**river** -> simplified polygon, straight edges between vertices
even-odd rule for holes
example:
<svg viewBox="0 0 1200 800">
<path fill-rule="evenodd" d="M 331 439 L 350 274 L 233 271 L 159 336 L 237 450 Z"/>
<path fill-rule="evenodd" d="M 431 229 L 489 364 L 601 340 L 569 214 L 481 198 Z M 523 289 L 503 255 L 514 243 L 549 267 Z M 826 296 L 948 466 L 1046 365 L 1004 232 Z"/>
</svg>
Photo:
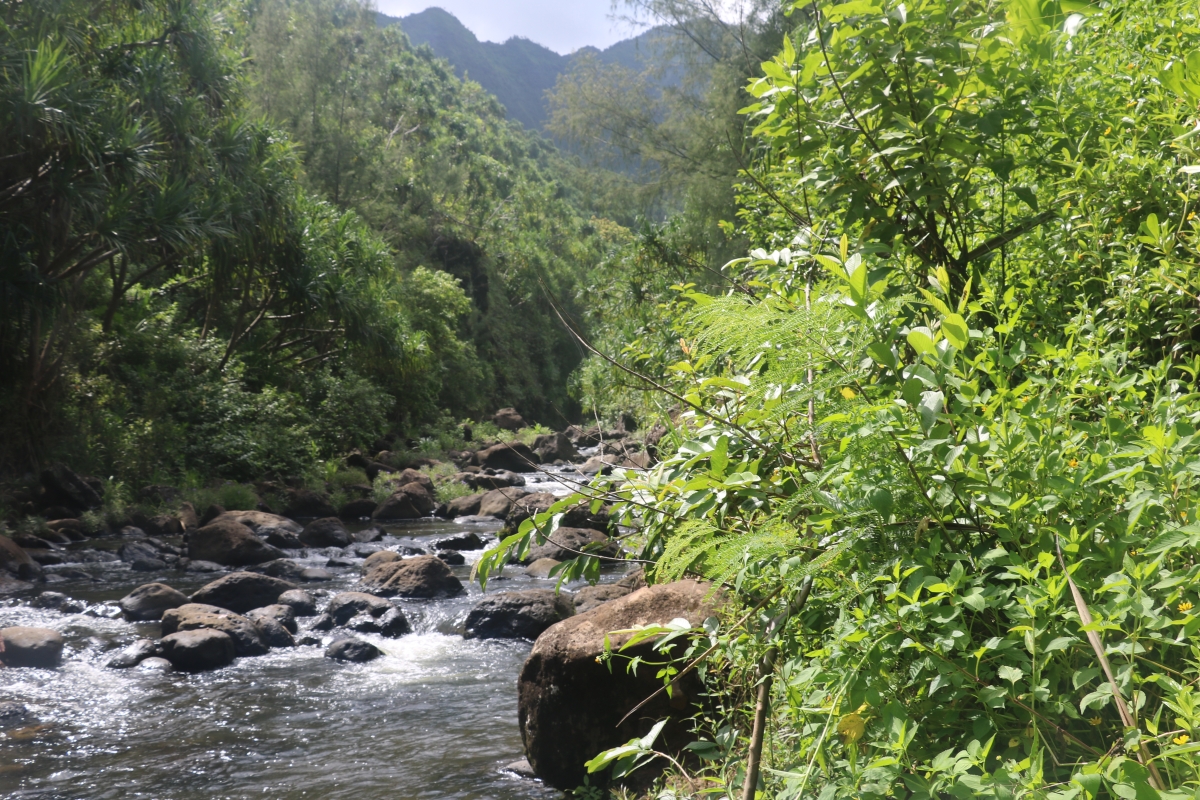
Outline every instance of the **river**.
<svg viewBox="0 0 1200 800">
<path fill-rule="evenodd" d="M 0 627 L 23 625 L 57 629 L 68 641 L 63 664 L 58 670 L 0 669 L 0 700 L 24 703 L 38 722 L 0 736 L 0 797 L 28 800 L 102 800 L 106 798 L 149 798 L 155 800 L 229 800 L 245 798 L 352 798 L 358 800 L 421 798 L 482 798 L 534 800 L 562 795 L 502 769 L 523 755 L 517 720 L 517 675 L 532 645 L 526 641 L 464 640 L 456 629 L 482 592 L 467 579 L 478 552 L 466 553 L 467 565 L 453 568 L 468 590 L 456 599 L 398 602 L 413 625 L 413 633 L 394 640 L 358 633 L 384 651 L 384 657 L 357 666 L 324 659 L 322 646 L 278 649 L 213 672 L 198 674 L 106 669 L 102 664 L 118 649 L 141 637 L 158 637 L 158 623 L 130 623 L 114 617 L 115 601 L 137 586 L 157 579 L 188 594 L 219 575 L 133 573 L 124 564 L 110 566 L 104 581 L 57 584 L 52 589 L 90 604 L 84 612 L 69 614 L 29 607 L 27 598 L 0 603 Z M 425 521 L 387 528 L 384 549 L 416 544 L 466 529 L 493 533 L 495 526 Z M 520 567 L 510 567 L 502 579 L 489 584 L 489 592 L 554 586 L 554 582 L 529 578 Z M 328 596 L 352 587 L 360 574 L 356 568 L 329 568 L 335 579 L 302 587 Z M 529 490 L 567 493 L 567 486 L 544 476 L 530 476 Z M 298 563 L 319 567 L 339 551 L 310 551 Z M 301 635 L 313 618 L 301 619 Z"/>
</svg>

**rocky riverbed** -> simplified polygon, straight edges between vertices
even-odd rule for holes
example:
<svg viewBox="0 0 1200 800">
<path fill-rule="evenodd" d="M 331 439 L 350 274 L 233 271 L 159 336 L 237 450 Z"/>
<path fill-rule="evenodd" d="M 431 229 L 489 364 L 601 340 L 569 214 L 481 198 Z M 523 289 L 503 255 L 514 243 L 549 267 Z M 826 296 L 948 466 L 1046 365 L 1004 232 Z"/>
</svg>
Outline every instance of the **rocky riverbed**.
<svg viewBox="0 0 1200 800">
<path fill-rule="evenodd" d="M 204 572 L 137 568 L 125 560 L 72 563 L 69 548 L 61 565 L 46 566 L 47 573 L 66 577 L 0 603 L 0 629 L 15 626 L 50 629 L 63 637 L 61 665 L 55 669 L 0 668 L 0 745 L 6 756 L 0 768 L 0 796 L 26 798 L 237 798 L 552 797 L 558 793 L 505 768 L 523 756 L 517 717 L 517 677 L 532 645 L 528 638 L 482 638 L 486 636 L 534 636 L 558 617 L 539 620 L 503 614 L 479 617 L 483 592 L 468 580 L 471 567 L 482 551 L 462 549 L 446 566 L 463 589 L 428 599 L 391 596 L 385 601 L 402 614 L 410 632 L 398 636 L 341 629 L 313 630 L 335 597 L 363 587 L 365 559 L 378 552 L 410 557 L 416 551 L 445 552 L 435 541 L 492 539 L 501 522 L 473 517 L 471 522 L 417 521 L 385 526 L 378 542 L 287 551 L 298 570 L 284 576 L 315 598 L 317 615 L 298 618 L 292 646 L 269 647 L 264 655 L 241 657 L 218 669 L 187 673 L 154 656 L 135 667 L 116 669 L 107 665 L 139 640 L 160 640 L 163 622 L 128 620 L 119 603 L 137 587 L 156 581 L 189 596 L 223 602 L 208 586 L 239 569 Z M 487 588 L 491 598 L 555 586 L 515 565 Z M 381 653 L 365 664 L 327 658 L 329 645 L 348 634 Z M 74 549 L 117 554 L 129 539 L 90 539 Z M 541 474 L 526 476 L 533 488 L 564 494 L 568 486 Z M 606 585 L 621 579 L 620 572 L 605 575 Z M 167 548 L 184 544 L 167 536 Z"/>
<path fill-rule="evenodd" d="M 674 720 L 661 743 L 675 751 L 689 741 L 686 707 L 642 702 L 659 685 L 652 675 L 600 667 L 610 632 L 685 617 L 695 625 L 714 612 L 709 589 L 689 582 L 649 588 L 621 562 L 607 562 L 600 586 L 570 585 L 557 594 L 549 572 L 582 549 L 614 557 L 621 553 L 608 512 L 580 501 L 562 513 L 553 538 L 489 581 L 486 595 L 469 579 L 470 569 L 504 526 L 512 529 L 615 464 L 642 466 L 644 453 L 579 430 L 538 437 L 533 448 L 513 443 L 452 455 L 462 472 L 454 477 L 477 493 L 440 504 L 428 475 L 352 454 L 357 469 L 389 473 L 393 494 L 383 502 L 352 500 L 336 510 L 321 493 L 301 488 L 287 493 L 283 517 L 261 503 L 257 511 L 198 510 L 183 502 L 177 512 L 88 534 L 73 513 L 95 507 L 93 482 L 60 464 L 44 471 L 36 505 L 48 521 L 38 530 L 0 538 L 0 745 L 9 757 L 0 766 L 0 796 L 27 798 L 455 797 L 538 798 L 581 784 L 587 758 L 645 732 L 664 716 Z"/>
</svg>

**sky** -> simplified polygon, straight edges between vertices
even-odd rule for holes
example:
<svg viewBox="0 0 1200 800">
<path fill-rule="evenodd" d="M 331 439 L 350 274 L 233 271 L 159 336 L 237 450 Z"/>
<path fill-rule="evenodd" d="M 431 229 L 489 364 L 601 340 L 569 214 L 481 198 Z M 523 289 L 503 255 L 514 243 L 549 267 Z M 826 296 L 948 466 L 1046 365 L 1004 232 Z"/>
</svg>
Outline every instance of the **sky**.
<svg viewBox="0 0 1200 800">
<path fill-rule="evenodd" d="M 584 46 L 591 45 L 601 49 L 639 33 L 629 23 L 612 20 L 612 0 L 375 0 L 378 11 L 391 16 L 400 17 L 421 11 L 431 6 L 440 7 L 454 15 L 482 41 L 502 42 L 513 36 L 525 37 L 561 54 L 568 54 Z"/>
</svg>

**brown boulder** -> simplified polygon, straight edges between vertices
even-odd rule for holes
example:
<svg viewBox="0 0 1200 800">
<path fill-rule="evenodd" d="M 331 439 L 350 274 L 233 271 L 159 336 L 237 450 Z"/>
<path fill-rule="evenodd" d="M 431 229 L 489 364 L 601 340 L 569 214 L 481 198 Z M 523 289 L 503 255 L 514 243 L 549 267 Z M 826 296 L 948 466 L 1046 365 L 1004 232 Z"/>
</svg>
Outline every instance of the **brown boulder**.
<svg viewBox="0 0 1200 800">
<path fill-rule="evenodd" d="M 0 660 L 7 667 L 56 668 L 60 663 L 65 641 L 59 632 L 50 629 L 29 627 L 9 627 L 0 629 Z"/>
<path fill-rule="evenodd" d="M 584 553 L 614 557 L 619 554 L 619 548 L 616 542 L 612 541 L 603 532 L 592 529 L 580 528 L 560 527 L 549 536 L 545 543 L 531 547 L 524 563 L 528 564 L 541 559 L 546 558 L 563 561 L 575 558 Z"/>
<path fill-rule="evenodd" d="M 176 669 L 193 672 L 215 669 L 232 663 L 236 655 L 235 642 L 224 632 L 212 629 L 198 629 L 178 632 L 163 637 L 161 644 L 164 658 Z"/>
<path fill-rule="evenodd" d="M 333 547 L 346 547 L 353 543 L 353 538 L 338 518 L 334 517 L 316 519 L 309 523 L 298 536 L 301 542 L 310 547 L 318 548 Z"/>
<path fill-rule="evenodd" d="M 518 488 L 505 488 L 487 492 L 482 496 L 479 509 L 477 513 L 481 516 L 491 516 L 502 520 L 506 518 L 511 511 L 514 503 L 530 493 Z"/>
<path fill-rule="evenodd" d="M 464 624 L 465 638 L 520 638 L 533 640 L 555 623 L 571 616 L 575 611 L 572 599 L 569 594 L 562 594 L 549 590 L 527 590 L 501 593 L 485 597 L 469 612 Z"/>
<path fill-rule="evenodd" d="M 390 521 L 416 519 L 422 518 L 423 514 L 414 501 L 411 495 L 402 491 L 398 491 L 377 507 L 372 518 L 377 521 Z"/>
<path fill-rule="evenodd" d="M 424 484 L 413 482 L 403 486 L 395 493 L 408 497 L 412 505 L 422 517 L 431 515 L 437 506 L 432 491 L 426 489 Z"/>
<path fill-rule="evenodd" d="M 526 427 L 526 422 L 522 416 L 512 407 L 507 407 L 499 410 L 492 416 L 491 420 L 495 425 L 503 430 L 516 431 Z"/>
<path fill-rule="evenodd" d="M 688 701 L 701 690 L 694 673 L 676 684 L 673 700 L 662 693 L 620 725 L 621 718 L 663 686 L 655 666 L 641 665 L 633 675 L 626 670 L 624 658 L 610 670 L 600 659 L 605 651 L 605 640 L 609 632 L 654 623 L 664 624 L 681 617 L 696 625 L 715 613 L 709 586 L 691 580 L 643 589 L 553 625 L 538 638 L 519 678 L 519 723 L 528 759 L 535 773 L 549 785 L 566 790 L 581 785 L 587 773 L 583 764 L 600 752 L 646 734 L 654 724 L 665 718 L 670 720 L 656 742 L 656 749 L 677 751 L 691 739 L 686 720 L 693 712 Z M 630 649 L 623 655 L 638 656 L 654 661 L 662 659 L 647 642 Z M 614 650 L 629 639 L 626 635 L 611 637 Z"/>
<path fill-rule="evenodd" d="M 257 627 L 252 621 L 243 616 L 215 606 L 197 603 L 192 603 L 165 612 L 162 619 L 162 631 L 164 638 L 177 632 L 209 629 L 219 631 L 233 639 L 236 656 L 254 656 L 263 655 L 268 652 L 268 647 L 262 640 Z"/>
<path fill-rule="evenodd" d="M 267 575 L 248 572 L 236 572 L 222 577 L 205 585 L 191 596 L 191 603 L 214 606 L 241 614 L 253 609 L 271 605 L 276 603 L 282 593 L 296 589 L 296 585 L 287 581 Z"/>
<path fill-rule="evenodd" d="M 347 501 L 339 510 L 338 517 L 342 520 L 350 521 L 371 518 L 379 505 L 373 499 L 365 498 Z"/>
<path fill-rule="evenodd" d="M 44 498 L 46 506 L 60 505 L 79 510 L 86 510 L 98 508 L 102 502 L 99 492 L 83 478 L 62 463 L 55 463 L 41 473 L 40 479 L 45 492 Z"/>
<path fill-rule="evenodd" d="M 119 601 L 119 606 L 128 621 L 152 621 L 161 619 L 164 612 L 186 604 L 190 601 L 186 595 L 162 583 L 150 583 L 138 587 Z"/>
<path fill-rule="evenodd" d="M 549 463 L 557 460 L 570 461 L 578 457 L 579 453 L 564 433 L 553 433 L 538 436 L 535 440 L 532 448 L 535 454 L 540 458 L 543 463 Z"/>
<path fill-rule="evenodd" d="M 428 598 L 457 595 L 463 591 L 462 584 L 445 563 L 435 556 L 426 555 L 413 558 L 377 563 L 364 573 L 363 584 L 379 596 L 396 596 L 412 598 Z"/>
<path fill-rule="evenodd" d="M 35 562 L 23 548 L 6 536 L 0 534 L 0 570 L 6 571 L 23 580 L 33 580 L 42 574 L 41 566 Z"/>
<path fill-rule="evenodd" d="M 245 525 L 228 518 L 220 518 L 188 534 L 188 557 L 193 560 L 208 561 L 228 566 L 241 566 L 267 562 L 284 556 L 282 551 L 258 539 Z"/>
<path fill-rule="evenodd" d="M 518 473 L 534 472 L 539 461 L 537 456 L 526 444 L 515 442 L 497 444 L 477 452 L 478 465 L 486 469 L 506 470 Z"/>
<path fill-rule="evenodd" d="M 292 518 L 312 518 L 337 517 L 337 511 L 323 494 L 307 489 L 293 489 L 288 491 L 288 499 L 282 515 Z"/>
<path fill-rule="evenodd" d="M 480 505 L 484 494 L 481 493 L 455 498 L 448 503 L 446 509 L 446 517 L 452 519 L 463 516 L 471 516 L 479 513 Z"/>
</svg>

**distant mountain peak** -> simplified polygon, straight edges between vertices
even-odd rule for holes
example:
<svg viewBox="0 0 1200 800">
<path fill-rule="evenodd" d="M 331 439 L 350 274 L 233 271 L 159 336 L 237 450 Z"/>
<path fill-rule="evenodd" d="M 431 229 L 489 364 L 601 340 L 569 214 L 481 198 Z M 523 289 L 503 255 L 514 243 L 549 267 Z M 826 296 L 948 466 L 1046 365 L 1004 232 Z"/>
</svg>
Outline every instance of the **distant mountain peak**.
<svg viewBox="0 0 1200 800">
<path fill-rule="evenodd" d="M 449 62 L 460 77 L 465 76 L 480 84 L 505 106 L 510 116 L 532 130 L 543 130 L 548 120 L 546 93 L 553 88 L 559 76 L 568 71 L 580 56 L 593 55 L 637 69 L 648 51 L 635 45 L 654 36 L 657 28 L 602 50 L 588 45 L 566 57 L 525 37 L 514 36 L 502 43 L 482 41 L 454 15 L 439 7 L 431 7 L 399 19 L 378 12 L 377 19 L 380 26 L 398 24 L 413 43 L 428 45 L 437 56 Z"/>
</svg>

